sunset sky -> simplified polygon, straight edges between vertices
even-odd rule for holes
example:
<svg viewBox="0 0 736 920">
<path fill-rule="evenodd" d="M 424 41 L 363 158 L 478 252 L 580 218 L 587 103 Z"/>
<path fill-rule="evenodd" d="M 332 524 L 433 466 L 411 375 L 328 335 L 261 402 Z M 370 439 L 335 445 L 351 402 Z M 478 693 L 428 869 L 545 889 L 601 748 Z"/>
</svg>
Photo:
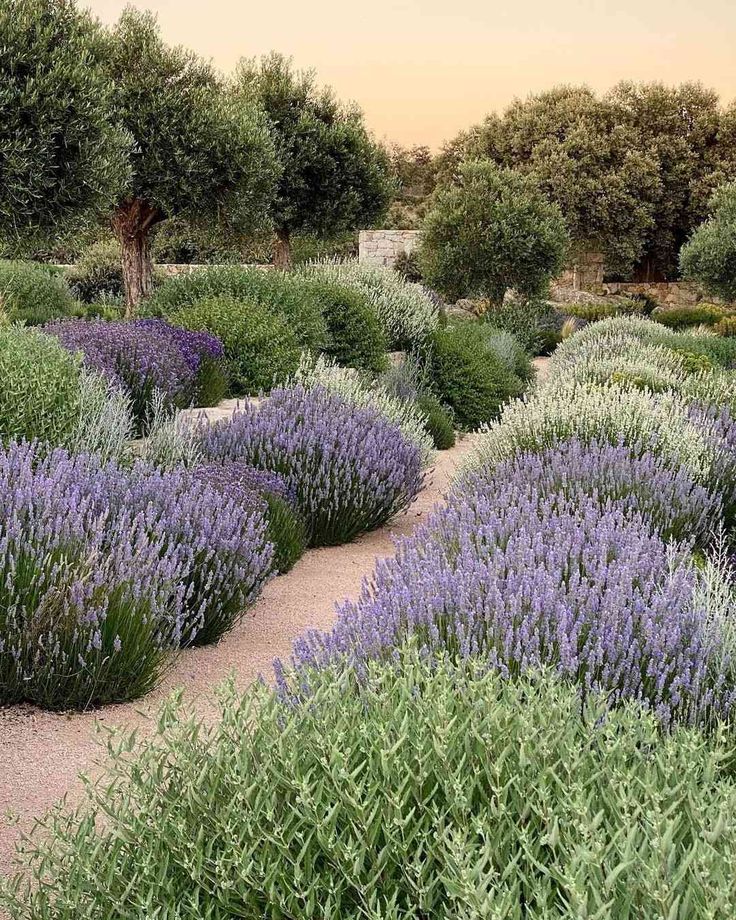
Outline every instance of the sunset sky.
<svg viewBox="0 0 736 920">
<path fill-rule="evenodd" d="M 241 56 L 257 56 L 275 49 L 292 56 L 299 67 L 315 67 L 322 82 L 331 84 L 342 98 L 356 101 L 364 110 L 368 124 L 378 138 L 436 147 L 492 110 L 502 109 L 512 99 L 562 83 L 586 83 L 602 91 L 621 79 L 656 80 L 672 83 L 696 79 L 717 90 L 725 102 L 736 97 L 736 0 L 542 0 L 357 0 L 274 0 L 270 3 L 229 0 L 140 0 L 134 5 L 157 12 L 165 40 L 191 47 L 227 72 Z M 88 0 L 87 5 L 107 23 L 116 20 L 126 0 Z"/>
</svg>

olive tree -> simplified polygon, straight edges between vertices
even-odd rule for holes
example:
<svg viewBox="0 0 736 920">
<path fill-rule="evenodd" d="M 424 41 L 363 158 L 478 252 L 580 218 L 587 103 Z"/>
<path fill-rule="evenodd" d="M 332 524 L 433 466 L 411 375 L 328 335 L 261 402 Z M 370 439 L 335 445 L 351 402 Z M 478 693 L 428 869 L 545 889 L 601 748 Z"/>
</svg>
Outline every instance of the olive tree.
<svg viewBox="0 0 736 920">
<path fill-rule="evenodd" d="M 461 163 L 455 182 L 437 189 L 424 222 L 418 256 L 423 276 L 428 284 L 452 298 L 483 296 L 499 304 L 510 287 L 529 297 L 542 293 L 549 282 L 563 267 L 568 239 L 565 224 L 558 206 L 549 202 L 531 177 L 485 160 Z"/>
<path fill-rule="evenodd" d="M 96 219 L 109 208 L 129 176 L 129 138 L 110 118 L 112 90 L 101 62 L 101 29 L 94 19 L 76 9 L 72 0 L 5 0 L 0 6 L 0 237 L 13 248 L 27 241 L 44 241 L 91 218 Z"/>
<path fill-rule="evenodd" d="M 341 104 L 329 89 L 318 89 L 313 72 L 294 72 L 289 60 L 273 52 L 259 61 L 245 60 L 240 62 L 235 81 L 235 91 L 245 106 L 260 105 L 267 116 L 283 171 L 279 181 L 271 214 L 276 235 L 275 264 L 282 269 L 291 267 L 291 235 L 297 231 L 327 237 L 372 224 L 386 211 L 393 190 L 387 154 L 370 137 L 358 108 Z"/>
<path fill-rule="evenodd" d="M 235 100 L 211 65 L 184 48 L 167 46 L 161 38 L 153 15 L 127 8 L 109 34 L 105 56 L 107 72 L 113 88 L 112 115 L 130 133 L 134 142 L 130 155 L 131 175 L 115 206 L 111 225 L 121 245 L 127 311 L 130 316 L 138 302 L 149 293 L 152 286 L 151 231 L 158 222 L 175 215 L 226 221 L 241 227 L 252 227 L 262 221 L 270 205 L 279 169 L 269 129 L 257 109 Z"/>
<path fill-rule="evenodd" d="M 736 301 L 736 181 L 723 186 L 714 195 L 711 202 L 712 216 L 697 228 L 682 250 L 680 256 L 681 269 L 684 277 L 700 282 L 710 293 L 727 301 Z"/>
</svg>

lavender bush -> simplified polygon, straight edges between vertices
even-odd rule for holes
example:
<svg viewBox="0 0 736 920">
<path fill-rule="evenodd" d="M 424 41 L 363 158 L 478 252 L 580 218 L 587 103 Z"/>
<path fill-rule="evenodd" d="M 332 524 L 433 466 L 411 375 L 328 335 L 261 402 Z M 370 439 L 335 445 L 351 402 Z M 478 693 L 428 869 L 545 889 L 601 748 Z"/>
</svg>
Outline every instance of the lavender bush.
<svg viewBox="0 0 736 920">
<path fill-rule="evenodd" d="M 298 387 L 274 390 L 269 400 L 260 406 L 248 406 L 228 421 L 203 429 L 200 436 L 203 453 L 214 462 L 243 461 L 258 468 L 281 474 L 294 495 L 297 509 L 305 521 L 310 545 L 333 545 L 351 540 L 359 534 L 382 524 L 410 503 L 422 487 L 422 452 L 375 408 L 349 405 L 336 394 L 318 386 L 307 390 Z"/>
<path fill-rule="evenodd" d="M 44 331 L 56 337 L 65 348 L 82 353 L 85 364 L 104 375 L 129 394 L 139 429 L 145 429 L 147 417 L 150 412 L 153 392 L 159 390 L 171 405 L 181 407 L 201 403 L 200 396 L 206 390 L 208 398 L 216 401 L 210 378 L 218 373 L 217 366 L 224 354 L 220 341 L 207 333 L 185 331 L 158 319 L 145 319 L 131 322 L 70 320 L 48 324 Z M 221 399 L 225 388 L 214 385 Z"/>
<path fill-rule="evenodd" d="M 670 463 L 656 453 L 656 445 L 599 442 L 594 439 L 588 443 L 573 438 L 556 447 L 533 453 L 523 453 L 498 465 L 492 472 L 475 470 L 468 473 L 455 485 L 455 501 L 471 500 L 475 492 L 485 493 L 492 487 L 503 489 L 506 483 L 512 483 L 514 491 L 531 500 L 537 495 L 562 496 L 573 505 L 591 499 L 604 511 L 619 506 L 630 516 L 634 514 L 644 519 L 666 540 L 691 541 L 702 547 L 708 544 L 723 510 L 720 495 L 699 484 L 685 466 Z"/>
<path fill-rule="evenodd" d="M 43 453 L 36 445 L 13 442 L 0 455 L 0 491 L 4 497 L 0 526 L 0 702 L 28 700 L 49 708 L 78 708 L 140 696 L 156 684 L 173 647 L 214 638 L 227 629 L 260 589 L 271 566 L 273 548 L 267 541 L 263 509 L 235 504 L 205 484 L 193 482 L 186 472 L 162 473 L 140 464 L 129 472 L 112 463 L 103 466 L 94 455 L 71 456 L 63 450 Z"/>
<path fill-rule="evenodd" d="M 685 545 L 668 546 L 631 507 L 579 494 L 549 491 L 529 485 L 536 468 L 520 463 L 511 479 L 507 469 L 466 495 L 458 494 L 411 538 L 401 543 L 395 558 L 381 561 L 358 601 L 343 604 L 332 633 L 309 633 L 295 644 L 294 660 L 306 680 L 305 667 L 323 667 L 342 658 L 356 665 L 368 659 L 394 656 L 398 647 L 413 636 L 426 652 L 441 650 L 463 659 L 480 657 L 507 677 L 549 665 L 564 679 L 576 682 L 584 692 L 603 691 L 612 705 L 631 698 L 651 709 L 663 723 L 695 723 L 729 711 L 734 693 L 731 660 L 696 595 L 698 575 Z M 282 687 L 286 679 L 278 667 Z"/>
</svg>

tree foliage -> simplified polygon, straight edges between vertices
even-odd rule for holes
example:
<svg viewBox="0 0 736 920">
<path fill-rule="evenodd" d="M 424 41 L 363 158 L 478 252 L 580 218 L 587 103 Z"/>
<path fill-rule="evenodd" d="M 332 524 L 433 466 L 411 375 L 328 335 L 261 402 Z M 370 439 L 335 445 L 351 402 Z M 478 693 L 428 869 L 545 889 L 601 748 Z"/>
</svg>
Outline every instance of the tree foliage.
<svg viewBox="0 0 736 920">
<path fill-rule="evenodd" d="M 109 35 L 105 57 L 109 77 L 114 87 L 113 113 L 134 138 L 131 178 L 118 202 L 114 225 L 122 246 L 128 303 L 134 303 L 150 290 L 150 229 L 164 218 L 179 214 L 227 220 L 240 226 L 252 227 L 263 219 L 272 197 L 278 167 L 268 127 L 254 107 L 236 103 L 211 65 L 182 47 L 169 47 L 162 41 L 154 15 L 127 8 Z"/>
<path fill-rule="evenodd" d="M 736 301 L 736 181 L 723 186 L 715 193 L 711 202 L 712 216 L 697 229 L 681 252 L 681 267 L 684 276 L 701 282 L 710 293 L 730 301 Z"/>
<path fill-rule="evenodd" d="M 101 28 L 88 14 L 77 11 L 72 0 L 5 0 L 0 6 L 0 235 L 10 246 L 30 240 L 37 242 L 47 240 L 64 228 L 106 211 L 127 177 L 129 139 L 110 119 L 111 89 L 102 68 L 100 58 Z"/>
<path fill-rule="evenodd" d="M 456 182 L 438 189 L 424 224 L 419 260 L 423 276 L 429 284 L 452 298 L 484 296 L 497 303 L 501 302 L 506 291 L 511 288 L 528 297 L 542 292 L 551 278 L 562 268 L 567 242 L 565 225 L 559 208 L 547 200 L 532 178 L 514 170 L 501 168 L 487 161 L 467 161 L 460 166 Z"/>
<path fill-rule="evenodd" d="M 290 263 L 289 238 L 294 232 L 307 232 L 326 237 L 373 223 L 386 209 L 392 189 L 387 158 L 384 150 L 374 143 L 364 125 L 361 113 L 356 107 L 342 105 L 330 90 L 317 88 L 313 72 L 294 72 L 289 60 L 273 52 L 259 61 L 245 60 L 240 63 L 235 82 L 237 95 L 245 104 L 259 104 L 266 113 L 283 169 L 272 211 L 274 226 L 278 235 L 277 263 L 286 268 Z"/>
<path fill-rule="evenodd" d="M 608 273 L 628 276 L 635 272 L 650 277 L 675 277 L 678 249 L 704 215 L 708 198 L 719 182 L 736 177 L 736 107 L 722 112 L 715 93 L 694 82 L 670 88 L 659 83 L 637 84 L 624 81 L 600 99 L 587 87 L 561 86 L 524 100 L 516 100 L 502 116 L 493 114 L 446 145 L 436 164 L 441 179 L 450 179 L 463 159 L 484 157 L 534 176 L 549 197 L 561 207 L 574 244 L 581 249 L 598 249 L 605 254 Z"/>
</svg>

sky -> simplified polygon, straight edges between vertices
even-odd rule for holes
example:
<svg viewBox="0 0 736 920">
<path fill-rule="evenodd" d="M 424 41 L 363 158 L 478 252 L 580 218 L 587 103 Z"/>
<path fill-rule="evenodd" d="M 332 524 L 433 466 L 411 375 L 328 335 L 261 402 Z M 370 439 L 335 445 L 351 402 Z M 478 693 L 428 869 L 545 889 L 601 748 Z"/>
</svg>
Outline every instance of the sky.
<svg viewBox="0 0 736 920">
<path fill-rule="evenodd" d="M 621 79 L 675 83 L 696 79 L 719 92 L 724 103 L 736 98 L 736 0 L 452 0 L 246 0 L 135 0 L 134 5 L 157 12 L 164 38 L 170 43 L 187 45 L 228 73 L 241 57 L 256 57 L 275 49 L 293 57 L 298 69 L 315 68 L 321 83 L 330 84 L 341 98 L 359 103 L 376 138 L 408 145 L 425 144 L 435 149 L 491 111 L 502 111 L 514 97 L 524 97 L 562 83 L 584 83 L 602 92 Z M 115 21 L 127 0 L 80 0 L 108 24 Z"/>
</svg>

